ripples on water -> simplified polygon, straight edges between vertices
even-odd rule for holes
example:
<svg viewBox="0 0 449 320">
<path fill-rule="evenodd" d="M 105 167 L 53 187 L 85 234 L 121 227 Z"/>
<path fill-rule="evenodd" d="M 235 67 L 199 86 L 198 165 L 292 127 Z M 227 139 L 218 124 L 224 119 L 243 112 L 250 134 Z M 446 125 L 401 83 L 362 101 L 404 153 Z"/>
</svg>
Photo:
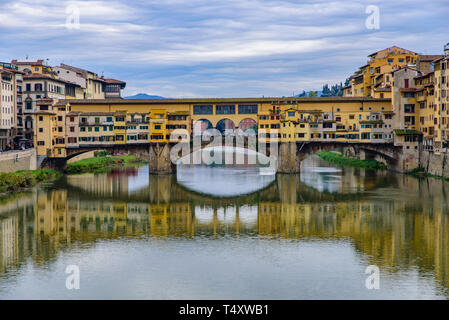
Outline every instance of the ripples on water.
<svg viewBox="0 0 449 320">
<path fill-rule="evenodd" d="M 147 167 L 134 168 L 98 175 L 90 174 L 70 176 L 49 189 L 38 189 L 2 201 L 0 208 L 0 299 L 17 298 L 66 298 L 231 299 L 318 299 L 447 298 L 449 285 L 448 249 L 449 245 L 448 183 L 438 180 L 418 180 L 407 176 L 348 168 L 336 169 L 315 157 L 303 161 L 301 175 L 259 175 L 257 168 L 183 168 L 174 176 L 150 176 Z M 365 267 L 373 263 L 381 268 L 381 290 L 365 289 Z M 81 290 L 65 290 L 65 267 L 72 264 L 80 266 Z"/>
</svg>

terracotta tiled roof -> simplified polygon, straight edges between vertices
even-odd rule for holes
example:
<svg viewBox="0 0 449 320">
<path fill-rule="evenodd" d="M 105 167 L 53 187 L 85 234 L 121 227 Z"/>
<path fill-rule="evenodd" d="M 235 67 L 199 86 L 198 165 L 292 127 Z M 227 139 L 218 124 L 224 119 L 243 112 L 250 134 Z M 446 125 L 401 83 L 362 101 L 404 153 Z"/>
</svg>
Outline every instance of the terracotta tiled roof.
<svg viewBox="0 0 449 320">
<path fill-rule="evenodd" d="M 51 75 L 45 74 L 38 74 L 34 73 L 29 75 L 24 75 L 24 80 L 30 79 L 46 79 L 55 81 L 63 83 L 72 84 L 70 85 L 81 86 L 77 84 L 76 83 L 65 80 L 58 78 L 52 77 Z"/>
<path fill-rule="evenodd" d="M 22 61 L 12 60 L 11 63 L 17 65 L 43 65 L 44 61 L 45 60 L 29 61 Z"/>
<path fill-rule="evenodd" d="M 125 84 L 127 83 L 119 80 L 107 78 L 103 78 L 104 82 L 110 84 Z"/>
<path fill-rule="evenodd" d="M 377 92 L 391 92 L 391 87 L 386 87 L 382 88 L 378 88 L 373 91 Z"/>
<path fill-rule="evenodd" d="M 424 61 L 429 62 L 435 61 L 437 59 L 444 57 L 444 55 L 420 55 L 419 58 L 420 61 Z"/>
<path fill-rule="evenodd" d="M 415 92 L 419 90 L 416 88 L 400 88 L 400 91 L 403 92 Z"/>
</svg>

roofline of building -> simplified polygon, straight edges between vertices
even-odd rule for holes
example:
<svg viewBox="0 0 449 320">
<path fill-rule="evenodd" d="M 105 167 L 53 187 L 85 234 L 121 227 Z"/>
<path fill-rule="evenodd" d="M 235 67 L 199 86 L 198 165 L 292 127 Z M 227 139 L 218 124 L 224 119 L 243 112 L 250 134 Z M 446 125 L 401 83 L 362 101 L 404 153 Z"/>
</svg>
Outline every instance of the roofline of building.
<svg viewBox="0 0 449 320">
<path fill-rule="evenodd" d="M 53 78 L 50 76 L 49 76 L 42 74 L 33 74 L 31 75 L 24 75 L 23 80 L 52 80 L 58 82 L 76 86 L 81 87 L 81 86 L 73 82 L 72 82 L 58 78 Z"/>
</svg>

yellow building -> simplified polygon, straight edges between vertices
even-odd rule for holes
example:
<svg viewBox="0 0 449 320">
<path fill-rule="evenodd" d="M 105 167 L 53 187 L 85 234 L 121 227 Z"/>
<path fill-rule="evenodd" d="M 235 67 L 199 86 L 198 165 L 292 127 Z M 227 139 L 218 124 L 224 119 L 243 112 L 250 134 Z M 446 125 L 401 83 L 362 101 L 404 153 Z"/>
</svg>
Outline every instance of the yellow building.
<svg viewBox="0 0 449 320">
<path fill-rule="evenodd" d="M 37 109 L 34 113 L 35 132 L 34 135 L 34 144 L 37 150 L 37 154 L 49 157 L 57 157 L 57 153 L 55 143 L 55 137 L 57 129 L 56 122 L 56 112 L 53 110 L 52 101 L 53 100 L 48 99 L 44 100 L 37 101 Z"/>
<path fill-rule="evenodd" d="M 117 110 L 114 114 L 114 125 L 113 130 L 115 138 L 115 144 L 126 144 L 127 142 L 126 137 L 127 139 L 126 131 L 127 133 L 127 126 L 126 121 L 127 111 L 123 110 Z"/>
<path fill-rule="evenodd" d="M 363 97 L 386 98 L 391 98 L 392 72 L 408 65 L 415 65 L 418 59 L 418 53 L 395 46 L 378 51 L 368 56 L 369 60 L 366 65 L 362 66 L 350 79 L 350 89 L 346 87 L 344 91 L 344 96 Z"/>
<path fill-rule="evenodd" d="M 168 112 L 167 119 L 167 126 L 166 124 L 167 133 L 170 137 L 170 142 L 176 142 L 180 141 L 189 143 L 192 129 L 192 125 L 191 118 L 189 111 L 176 111 L 174 112 Z M 174 135 L 172 138 L 172 134 Z"/>
<path fill-rule="evenodd" d="M 150 114 L 150 142 L 161 143 L 167 143 L 169 140 L 167 125 L 167 109 L 154 109 Z"/>
<path fill-rule="evenodd" d="M 435 122 L 435 147 L 439 149 L 447 149 L 449 145 L 449 117 L 448 113 L 449 105 L 449 73 L 448 69 L 449 65 L 449 42 L 445 47 L 445 56 L 434 61 L 434 66 L 435 88 L 434 86 L 435 116 L 438 118 Z"/>
<path fill-rule="evenodd" d="M 272 110 L 266 111 L 260 111 L 258 114 L 258 138 L 259 142 L 264 143 L 278 142 L 280 137 L 280 106 L 273 106 Z"/>
<path fill-rule="evenodd" d="M 135 144 L 144 143 L 148 143 L 149 137 L 149 114 L 131 113 L 126 115 L 127 132 L 126 130 L 127 138 L 127 143 L 137 143 Z"/>
</svg>

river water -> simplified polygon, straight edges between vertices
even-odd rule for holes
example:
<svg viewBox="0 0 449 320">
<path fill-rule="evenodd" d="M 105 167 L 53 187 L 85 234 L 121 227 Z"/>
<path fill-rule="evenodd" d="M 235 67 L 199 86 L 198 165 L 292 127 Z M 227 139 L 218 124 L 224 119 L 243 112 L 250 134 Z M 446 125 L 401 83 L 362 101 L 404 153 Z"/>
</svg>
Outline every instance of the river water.
<svg viewBox="0 0 449 320">
<path fill-rule="evenodd" d="M 447 299 L 449 295 L 449 183 L 434 179 L 419 180 L 409 176 L 351 168 L 337 169 L 315 157 L 310 157 L 303 162 L 301 175 L 259 175 L 256 168 L 184 168 L 172 176 L 149 176 L 147 167 L 129 168 L 105 174 L 88 174 L 69 176 L 51 186 L 41 186 L 25 193 L 2 199 L 0 205 L 0 299 L 305 299 Z M 80 289 L 68 290 L 66 285 L 68 266 L 79 268 Z M 368 265 L 379 269 L 379 289 L 367 289 Z"/>
</svg>

